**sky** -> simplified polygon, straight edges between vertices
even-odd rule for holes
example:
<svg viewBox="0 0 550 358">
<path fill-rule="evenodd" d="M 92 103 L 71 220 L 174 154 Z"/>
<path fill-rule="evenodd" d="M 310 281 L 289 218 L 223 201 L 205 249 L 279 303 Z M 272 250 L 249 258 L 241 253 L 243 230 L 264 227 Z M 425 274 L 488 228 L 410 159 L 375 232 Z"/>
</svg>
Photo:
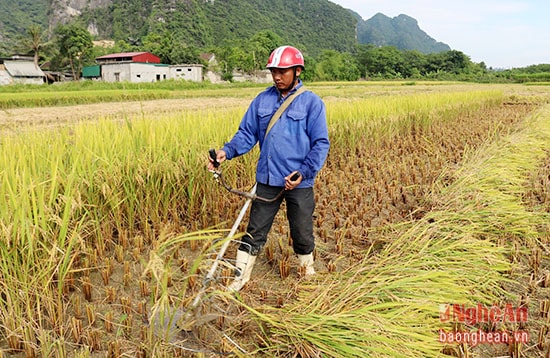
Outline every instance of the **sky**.
<svg viewBox="0 0 550 358">
<path fill-rule="evenodd" d="M 364 20 L 368 20 L 377 13 L 381 13 L 391 18 L 404 14 L 416 19 L 421 30 L 437 41 L 447 44 L 454 50 L 461 51 L 476 63 L 484 62 L 486 66 L 498 69 L 505 69 L 545 63 L 550 65 L 550 1 L 545 0 L 396 0 L 330 0 L 330 1 L 359 14 Z"/>
</svg>

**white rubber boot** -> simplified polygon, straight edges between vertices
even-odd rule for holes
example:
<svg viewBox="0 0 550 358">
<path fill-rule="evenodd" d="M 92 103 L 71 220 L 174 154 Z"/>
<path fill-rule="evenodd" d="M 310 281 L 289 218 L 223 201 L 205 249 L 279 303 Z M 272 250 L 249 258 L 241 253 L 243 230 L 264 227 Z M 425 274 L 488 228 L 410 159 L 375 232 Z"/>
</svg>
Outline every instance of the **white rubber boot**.
<svg viewBox="0 0 550 358">
<path fill-rule="evenodd" d="M 305 275 L 307 276 L 315 274 L 315 271 L 313 266 L 314 262 L 313 255 L 311 252 L 310 254 L 304 255 L 297 255 L 298 257 L 300 266 L 306 267 L 305 268 Z"/>
<path fill-rule="evenodd" d="M 250 279 L 251 273 L 257 256 L 250 255 L 248 252 L 237 250 L 236 261 L 235 265 L 237 269 L 235 274 L 235 278 L 233 282 L 228 286 L 227 290 L 232 292 L 236 292 L 240 290 Z"/>
</svg>

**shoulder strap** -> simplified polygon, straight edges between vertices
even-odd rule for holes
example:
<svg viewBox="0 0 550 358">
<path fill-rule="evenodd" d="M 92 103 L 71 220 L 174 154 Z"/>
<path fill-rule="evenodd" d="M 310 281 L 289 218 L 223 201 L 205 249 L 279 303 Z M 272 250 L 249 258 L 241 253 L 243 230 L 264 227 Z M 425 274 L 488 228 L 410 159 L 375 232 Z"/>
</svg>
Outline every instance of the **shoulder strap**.
<svg viewBox="0 0 550 358">
<path fill-rule="evenodd" d="M 306 91 L 305 87 L 302 85 L 301 87 L 296 90 L 293 94 L 288 97 L 273 115 L 271 118 L 265 133 L 264 140 L 267 136 L 267 135 L 273 126 L 281 116 L 283 113 L 288 107 L 294 99 L 302 93 Z"/>
</svg>

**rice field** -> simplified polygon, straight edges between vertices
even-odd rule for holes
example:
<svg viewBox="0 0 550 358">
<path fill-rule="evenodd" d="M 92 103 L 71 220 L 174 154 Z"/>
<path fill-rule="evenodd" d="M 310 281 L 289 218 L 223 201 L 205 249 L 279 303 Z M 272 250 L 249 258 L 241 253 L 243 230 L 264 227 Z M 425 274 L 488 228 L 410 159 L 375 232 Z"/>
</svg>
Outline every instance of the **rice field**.
<svg viewBox="0 0 550 358">
<path fill-rule="evenodd" d="M 229 268 L 221 267 L 197 308 L 199 317 L 179 333 L 159 328 L 158 318 L 175 321 L 204 289 L 203 279 L 245 200 L 226 192 L 206 169 L 208 148 L 218 148 L 233 135 L 250 99 L 262 88 L 207 89 L 143 91 L 147 98 L 125 93 L 128 89 L 108 90 L 112 103 L 88 87 L 81 97 L 72 92 L 64 106 L 49 93 L 16 93 L 0 100 L 4 105 L 0 143 L 0 193 L 4 198 L 0 212 L 0 350 L 5 357 L 175 357 L 224 355 L 274 357 L 550 357 L 550 91 L 547 86 L 481 85 L 450 83 L 357 82 L 353 83 L 315 83 L 307 86 L 325 99 L 332 147 L 326 164 L 317 179 L 315 225 L 317 242 L 314 278 L 303 278 L 292 251 L 284 211 L 279 214 L 250 281 L 237 296 L 223 291 L 232 274 Z M 528 319 L 514 321 L 442 319 L 442 307 L 510 307 L 528 311 Z M 253 184 L 257 150 L 222 165 L 224 177 L 234 187 L 248 191 Z M 511 340 L 505 343 L 449 342 L 447 333 L 481 332 L 487 335 L 503 332 L 527 332 L 528 341 Z M 233 258 L 237 245 L 230 245 L 226 257 Z"/>
</svg>

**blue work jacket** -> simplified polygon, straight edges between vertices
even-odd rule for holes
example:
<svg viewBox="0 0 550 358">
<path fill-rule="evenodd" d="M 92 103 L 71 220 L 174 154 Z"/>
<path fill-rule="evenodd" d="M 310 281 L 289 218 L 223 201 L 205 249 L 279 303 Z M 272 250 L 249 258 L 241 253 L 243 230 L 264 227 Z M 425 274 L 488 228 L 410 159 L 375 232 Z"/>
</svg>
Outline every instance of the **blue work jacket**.
<svg viewBox="0 0 550 358">
<path fill-rule="evenodd" d="M 271 129 L 265 139 L 265 133 L 271 118 L 284 101 L 276 87 L 272 86 L 260 93 L 251 103 L 240 124 L 237 132 L 229 142 L 222 148 L 225 152 L 228 160 L 247 153 L 259 142 L 260 154 L 256 170 L 256 181 L 266 185 L 283 187 L 285 183 L 285 177 L 297 170 L 302 174 L 303 178 L 298 188 L 313 187 L 315 177 L 324 164 L 327 157 L 330 145 L 327 126 L 325 105 L 319 96 L 310 91 L 300 94 L 290 105 Z M 303 85 L 300 80 L 298 85 L 288 94 L 290 95 Z"/>
</svg>

